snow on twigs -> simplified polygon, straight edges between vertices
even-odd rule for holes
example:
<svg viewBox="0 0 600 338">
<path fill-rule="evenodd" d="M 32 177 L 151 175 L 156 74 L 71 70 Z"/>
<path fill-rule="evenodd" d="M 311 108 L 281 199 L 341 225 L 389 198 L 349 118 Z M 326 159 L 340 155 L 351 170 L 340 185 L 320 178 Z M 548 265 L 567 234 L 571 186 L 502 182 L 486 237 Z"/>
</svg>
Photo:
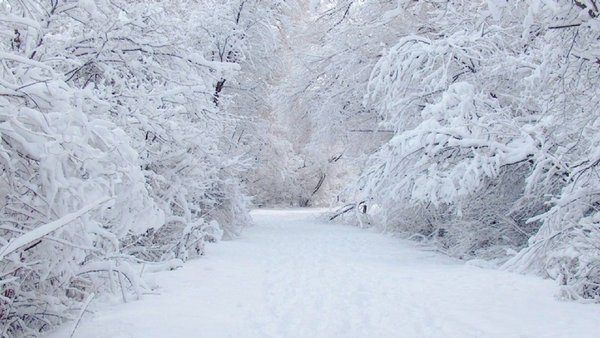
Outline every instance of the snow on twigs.
<svg viewBox="0 0 600 338">
<path fill-rule="evenodd" d="M 203 255 L 205 242 L 235 237 L 250 222 L 242 175 L 250 169 L 246 131 L 261 124 L 259 113 L 235 107 L 255 99 L 238 87 L 254 85 L 250 72 L 268 77 L 268 68 L 262 67 L 270 52 L 256 42 L 273 38 L 275 19 L 284 8 L 267 4 L 205 1 L 203 5 L 186 0 L 149 3 L 143 2 L 92 0 L 45 1 L 27 0 L 16 3 L 0 2 L 0 138 L 0 245 L 2 252 L 0 272 L 0 336 L 36 335 L 78 315 L 92 293 L 96 300 L 115 293 L 125 301 L 138 298 L 148 288 L 140 271 L 174 269 L 192 257 Z M 111 201 L 98 202 L 108 195 Z"/>
<path fill-rule="evenodd" d="M 22 246 L 40 239 L 49 234 L 72 222 L 103 203 L 111 199 L 107 197 L 99 200 L 87 206 L 76 212 L 68 214 L 53 222 L 39 226 L 35 229 L 26 233 L 23 235 L 12 240 L 4 247 L 0 248 L 0 260 L 4 259 L 4 257 L 16 250 Z"/>
</svg>

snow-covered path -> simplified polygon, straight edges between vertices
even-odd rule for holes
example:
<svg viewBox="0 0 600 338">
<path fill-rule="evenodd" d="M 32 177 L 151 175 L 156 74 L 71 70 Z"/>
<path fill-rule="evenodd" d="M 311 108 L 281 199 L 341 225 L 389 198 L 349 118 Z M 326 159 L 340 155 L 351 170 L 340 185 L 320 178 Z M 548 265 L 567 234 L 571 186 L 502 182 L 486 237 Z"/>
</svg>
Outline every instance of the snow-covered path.
<svg viewBox="0 0 600 338">
<path fill-rule="evenodd" d="M 160 295 L 147 295 L 141 301 L 104 307 L 82 320 L 75 337 L 402 337 L 600 337 L 600 306 L 560 302 L 553 297 L 557 287 L 550 281 L 480 268 L 417 249 L 410 243 L 353 227 L 319 223 L 313 210 L 272 211 L 262 210 L 253 213 L 257 226 L 247 230 L 240 239 L 210 246 L 205 257 L 188 263 L 178 271 L 157 273 L 155 277 L 161 286 Z M 58 338 L 67 331 L 55 333 Z"/>
</svg>

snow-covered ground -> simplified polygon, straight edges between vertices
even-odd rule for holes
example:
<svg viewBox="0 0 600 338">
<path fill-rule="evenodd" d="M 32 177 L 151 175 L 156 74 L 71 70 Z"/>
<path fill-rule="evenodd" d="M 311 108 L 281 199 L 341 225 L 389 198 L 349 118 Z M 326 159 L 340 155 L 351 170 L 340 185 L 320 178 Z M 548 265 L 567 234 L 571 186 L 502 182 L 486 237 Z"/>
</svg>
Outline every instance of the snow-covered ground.
<svg viewBox="0 0 600 338">
<path fill-rule="evenodd" d="M 75 337 L 389 337 L 598 337 L 600 333 L 600 306 L 557 301 L 554 297 L 557 288 L 552 281 L 476 267 L 416 248 L 409 242 L 348 226 L 325 224 L 316 220 L 316 210 L 262 210 L 252 213 L 258 226 L 248 229 L 239 239 L 210 246 L 205 257 L 188 263 L 178 271 L 156 273 L 154 277 L 161 287 L 159 295 L 147 295 L 141 301 L 97 307 L 93 315 L 85 316 L 78 328 Z M 51 337 L 68 336 L 69 325 Z"/>
</svg>

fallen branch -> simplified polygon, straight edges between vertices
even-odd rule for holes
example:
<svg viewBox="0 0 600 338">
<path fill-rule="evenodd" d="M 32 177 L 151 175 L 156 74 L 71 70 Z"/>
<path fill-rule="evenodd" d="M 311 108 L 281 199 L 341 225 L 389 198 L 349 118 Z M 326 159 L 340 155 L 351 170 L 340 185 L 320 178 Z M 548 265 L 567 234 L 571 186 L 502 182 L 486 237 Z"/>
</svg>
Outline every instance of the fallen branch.
<svg viewBox="0 0 600 338">
<path fill-rule="evenodd" d="M 334 215 L 329 218 L 330 221 L 332 221 L 338 217 L 354 209 L 355 208 L 357 204 L 348 204 L 338 209 Z"/>
</svg>

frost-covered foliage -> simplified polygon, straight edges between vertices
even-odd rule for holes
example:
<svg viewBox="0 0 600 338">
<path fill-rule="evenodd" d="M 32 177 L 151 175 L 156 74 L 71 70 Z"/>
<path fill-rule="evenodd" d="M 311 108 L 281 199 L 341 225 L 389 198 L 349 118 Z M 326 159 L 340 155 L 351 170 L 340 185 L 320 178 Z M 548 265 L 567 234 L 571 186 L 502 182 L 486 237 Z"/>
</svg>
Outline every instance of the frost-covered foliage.
<svg viewBox="0 0 600 338">
<path fill-rule="evenodd" d="M 394 25 L 402 26 L 402 22 L 392 19 L 388 32 L 372 27 L 384 11 L 395 7 L 393 2 L 327 1 L 314 1 L 305 6 L 301 19 L 288 29 L 288 48 L 282 51 L 282 61 L 279 81 L 273 92 L 274 110 L 279 128 L 291 146 L 294 156 L 290 156 L 288 170 L 292 178 L 289 182 L 293 182 L 290 204 L 303 206 L 325 204 L 346 198 L 343 190 L 359 172 L 366 156 L 374 151 L 381 143 L 389 138 L 390 132 L 378 129 L 379 118 L 371 104 L 363 104 L 363 97 L 367 87 L 370 73 L 380 54 L 380 42 L 390 38 L 389 34 L 395 32 Z"/>
<path fill-rule="evenodd" d="M 205 43 L 211 51 L 207 58 L 216 59 L 223 58 L 229 62 L 236 62 L 241 68 L 237 77 L 223 78 L 222 82 L 229 100 L 226 104 L 226 110 L 237 117 L 235 128 L 226 134 L 229 139 L 231 153 L 249 160 L 250 169 L 242 176 L 255 205 L 282 205 L 291 200 L 296 184 L 294 170 L 297 160 L 277 114 L 273 87 L 282 81 L 281 75 L 282 69 L 281 54 L 285 51 L 287 44 L 281 41 L 286 39 L 291 21 L 289 16 L 296 16 L 301 9 L 297 1 L 239 1 L 232 1 L 234 10 L 231 16 L 222 18 L 221 22 L 226 22 L 215 36 L 212 30 L 203 33 Z M 238 44 L 228 45 L 233 38 Z"/>
<path fill-rule="evenodd" d="M 14 83 L 5 83 L 13 86 L 12 92 L 0 99 L 2 171 L 2 213 L 0 264 L 2 276 L 0 309 L 3 335 L 23 334 L 30 328 L 48 328 L 67 316 L 68 311 L 91 293 L 108 286 L 107 278 L 126 278 L 135 291 L 136 276 L 131 274 L 128 262 L 119 258 L 120 243 L 128 234 L 139 235 L 152 227 L 160 226 L 163 215 L 148 194 L 143 174 L 139 167 L 137 154 L 128 144 L 128 137 L 112 123 L 87 114 L 91 110 L 100 109 L 85 91 L 74 90 L 60 80 L 52 70 L 28 59 L 15 58 L 6 62 L 5 71 L 23 75 Z M 58 221 L 60 226 L 50 233 L 37 231 L 49 221 Z M 93 208 L 70 223 L 64 218 L 89 206 Z"/>
<path fill-rule="evenodd" d="M 164 261 L 169 266 L 203 253 L 204 242 L 234 237 L 250 221 L 246 208 L 247 201 L 241 181 L 246 171 L 254 166 L 248 155 L 236 150 L 232 138 L 243 121 L 256 119 L 251 112 L 230 107 L 246 104 L 223 84 L 246 81 L 257 68 L 249 68 L 250 63 L 263 64 L 269 52 L 252 32 L 258 28 L 261 37 L 272 33 L 275 8 L 260 1 L 239 1 L 179 0 L 175 1 L 25 0 L 0 3 L 0 217 L 0 336 L 34 335 L 74 316 L 94 294 L 119 291 L 125 301 L 141 293 L 140 271 Z"/>
<path fill-rule="evenodd" d="M 520 250 L 507 264 L 507 268 L 537 272 L 556 279 L 565 287 L 565 295 L 571 298 L 600 299 L 600 272 L 598 207 L 598 126 L 600 89 L 599 42 L 600 26 L 596 1 L 569 0 L 510 2 L 490 0 L 486 1 L 421 2 L 403 1 L 382 16 L 380 28 L 387 27 L 386 17 L 403 18 L 406 24 L 372 69 L 364 105 L 374 105 L 382 119 L 381 128 L 393 131 L 394 135 L 370 160 L 355 189 L 355 199 L 373 206 L 372 219 L 389 229 L 433 241 L 450 254 L 462 257 L 484 257 L 505 262 Z"/>
</svg>

